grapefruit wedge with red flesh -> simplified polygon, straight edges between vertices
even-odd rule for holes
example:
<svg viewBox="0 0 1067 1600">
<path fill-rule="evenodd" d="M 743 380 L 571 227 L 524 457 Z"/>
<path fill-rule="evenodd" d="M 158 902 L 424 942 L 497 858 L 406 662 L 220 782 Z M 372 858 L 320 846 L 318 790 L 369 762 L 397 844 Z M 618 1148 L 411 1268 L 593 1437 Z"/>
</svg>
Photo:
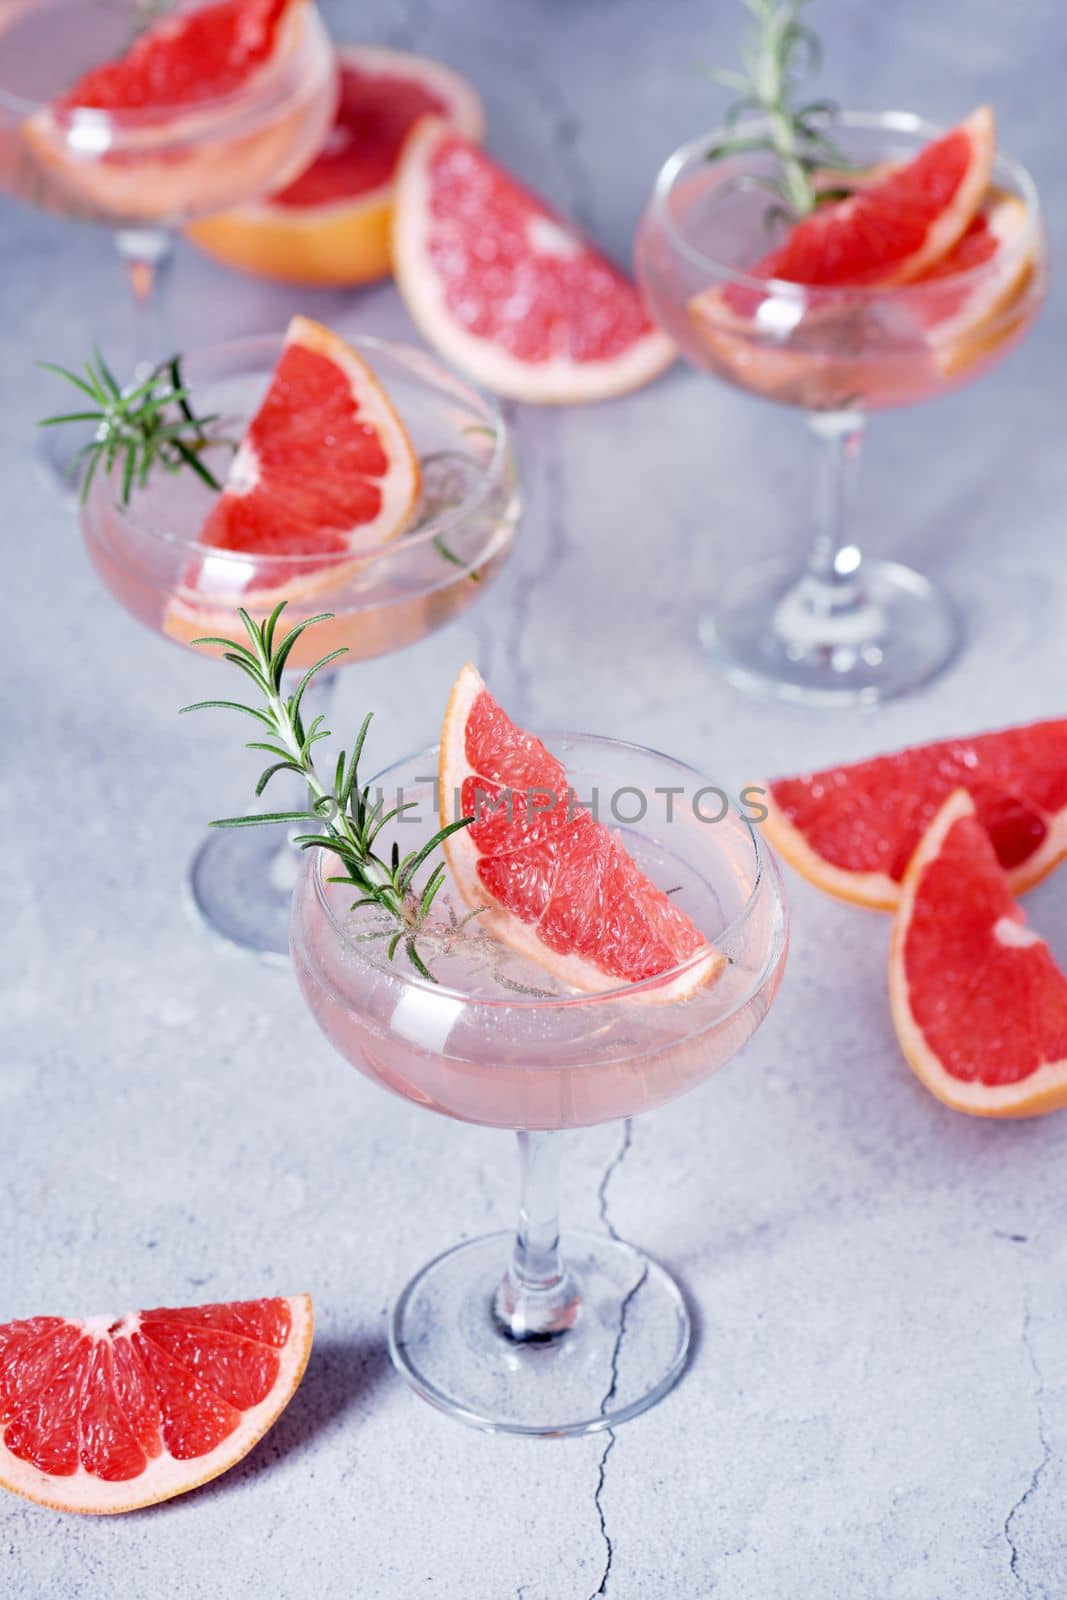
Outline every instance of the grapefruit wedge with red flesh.
<svg viewBox="0 0 1067 1600">
<path fill-rule="evenodd" d="M 123 56 L 90 69 L 54 102 L 28 119 L 24 129 L 29 146 L 44 166 L 83 202 L 107 214 L 159 220 L 210 208 L 215 196 L 228 197 L 235 189 L 253 193 L 269 184 L 268 173 L 286 162 L 301 109 L 280 115 L 268 126 L 218 136 L 210 143 L 203 138 L 204 119 L 216 103 L 252 90 L 254 80 L 274 69 L 299 48 L 308 15 L 306 0 L 219 0 L 214 4 L 178 11 L 143 31 Z M 91 159 L 67 141 L 73 118 L 91 111 L 106 113 L 111 125 L 129 130 L 130 145 L 112 153 L 93 144 Z M 86 136 L 100 138 L 100 128 L 90 127 Z"/>
<path fill-rule="evenodd" d="M 187 107 L 231 95 L 245 86 L 249 78 L 271 61 L 286 14 L 299 7 L 303 0 L 220 0 L 216 3 L 168 16 L 139 35 L 124 56 L 89 70 L 54 103 L 57 112 L 89 107 L 115 113 Z"/>
<path fill-rule="evenodd" d="M 791 229 L 782 243 L 746 270 L 750 278 L 791 282 L 814 289 L 834 290 L 886 288 L 914 281 L 955 248 L 967 231 L 986 196 L 995 152 L 995 124 L 991 108 L 983 106 L 905 163 L 880 166 L 856 180 L 857 185 L 845 199 L 823 203 Z M 751 285 L 731 283 L 698 292 L 689 303 L 690 316 L 710 341 L 750 329 L 769 294 Z M 832 304 L 817 304 L 813 315 L 833 315 Z"/>
<path fill-rule="evenodd" d="M 195 557 L 165 615 L 164 631 L 185 642 L 219 625 L 219 617 L 232 628 L 234 610 L 239 604 L 261 613 L 283 598 L 298 601 L 341 587 L 359 566 L 359 555 L 395 539 L 409 523 L 419 494 L 419 467 L 405 428 L 369 365 L 336 334 L 307 318 L 293 317 L 266 396 L 245 432 L 221 493 L 200 531 L 198 543 L 207 549 Z M 307 558 L 291 566 L 289 557 Z"/>
<path fill-rule="evenodd" d="M 918 280 L 915 307 L 932 343 L 938 368 L 948 376 L 960 373 L 1009 337 L 1021 323 L 1013 314 L 1025 294 L 1033 275 L 1034 249 L 1025 239 L 1031 231 L 1029 210 L 1018 196 L 995 192 L 989 196 L 956 246 Z M 934 291 L 925 293 L 925 284 L 941 285 Z M 963 280 L 957 275 L 972 273 L 975 277 Z"/>
<path fill-rule="evenodd" d="M 426 117 L 410 133 L 398 168 L 393 248 L 395 277 L 410 315 L 436 350 L 486 388 L 517 399 L 552 404 L 599 400 L 637 388 L 661 373 L 674 357 L 671 342 L 652 325 L 635 286 L 578 232 L 478 148 L 438 119 Z"/>
<path fill-rule="evenodd" d="M 880 909 L 891 909 L 898 903 L 904 871 L 923 833 L 948 795 L 957 788 L 968 790 L 1014 893 L 1020 893 L 1041 879 L 1067 855 L 1067 717 L 904 749 L 861 762 L 769 782 L 765 798 L 769 813 L 764 827 L 775 849 L 800 873 L 822 889 L 845 900 Z"/>
<path fill-rule="evenodd" d="M 300 1295 L 177 1309 L 166 1308 L 77 1319 L 43 1315 L 0 1325 L 0 1486 L 56 1509 L 102 1515 L 131 1510 L 182 1494 L 228 1470 L 250 1450 L 284 1410 L 301 1380 L 312 1345 L 313 1321 L 311 1297 Z"/>
<path fill-rule="evenodd" d="M 199 220 L 186 228 L 187 235 L 210 255 L 227 264 L 269 278 L 312 285 L 348 286 L 387 276 L 391 268 L 390 242 L 395 170 L 404 139 L 420 115 L 439 115 L 469 140 L 482 139 L 485 115 L 476 92 L 461 76 L 444 65 L 415 55 L 380 47 L 339 46 L 340 96 L 333 129 L 322 152 L 307 170 L 285 188 L 262 201 Z"/>
<path fill-rule="evenodd" d="M 866 183 L 844 199 L 819 206 L 791 229 L 783 243 L 751 269 L 751 276 L 777 279 L 820 288 L 887 287 L 915 280 L 949 252 L 963 236 L 982 203 L 989 186 L 996 141 L 994 114 L 988 106 L 981 106 L 956 127 L 924 147 L 912 160 L 894 167 L 874 182 Z"/>
<path fill-rule="evenodd" d="M 453 685 L 442 728 L 439 777 L 442 826 L 457 814 L 475 817 L 471 827 L 453 832 L 444 845 L 454 884 L 469 907 L 487 907 L 478 924 L 574 989 L 597 992 L 643 983 L 680 966 L 682 970 L 664 983 L 637 990 L 633 998 L 657 1005 L 685 999 L 714 981 L 726 964 L 684 913 L 637 867 L 616 836 L 576 801 L 563 766 L 537 738 L 516 726 L 492 697 L 474 666 L 466 665 Z"/>
<path fill-rule="evenodd" d="M 977 1116 L 1018 1117 L 1042 1114 L 1067 1104 L 1067 979 L 1054 962 L 1046 943 L 1028 928 L 969 793 L 957 789 L 947 798 L 924 835 L 905 874 L 891 942 L 890 1002 L 899 1043 L 917 1076 L 945 1105 Z"/>
</svg>

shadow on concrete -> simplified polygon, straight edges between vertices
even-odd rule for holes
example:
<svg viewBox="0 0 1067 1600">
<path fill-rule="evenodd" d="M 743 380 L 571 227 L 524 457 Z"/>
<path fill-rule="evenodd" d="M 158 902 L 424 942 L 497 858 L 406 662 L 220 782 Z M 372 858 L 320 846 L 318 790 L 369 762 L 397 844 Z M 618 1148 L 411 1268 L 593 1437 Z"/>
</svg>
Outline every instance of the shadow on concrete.
<svg viewBox="0 0 1067 1600">
<path fill-rule="evenodd" d="M 385 1339 L 363 1335 L 348 1339 L 334 1337 L 316 1339 L 302 1383 L 281 1417 L 248 1455 L 225 1474 L 198 1489 L 156 1507 L 148 1507 L 133 1516 L 159 1516 L 237 1488 L 287 1459 L 294 1459 L 313 1448 L 321 1435 L 343 1423 L 357 1408 L 364 1408 L 381 1383 L 390 1379 L 392 1368 Z"/>
</svg>

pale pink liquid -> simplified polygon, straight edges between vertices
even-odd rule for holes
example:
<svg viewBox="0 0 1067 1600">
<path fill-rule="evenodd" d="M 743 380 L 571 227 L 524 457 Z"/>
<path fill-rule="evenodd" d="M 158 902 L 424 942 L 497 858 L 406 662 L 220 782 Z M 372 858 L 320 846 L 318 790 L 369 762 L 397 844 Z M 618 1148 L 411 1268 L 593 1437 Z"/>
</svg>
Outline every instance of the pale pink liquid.
<svg viewBox="0 0 1067 1600">
<path fill-rule="evenodd" d="M 55 0 L 51 3 L 10 4 L 0 14 L 0 186 L 36 207 L 79 219 L 124 223 L 171 224 L 251 200 L 303 171 L 321 147 L 333 122 L 334 70 L 330 44 L 316 12 L 308 6 L 294 29 L 286 58 L 250 79 L 247 89 L 209 106 L 116 119 L 103 112 L 79 112 L 74 121 L 54 122 L 46 108 L 88 69 L 125 52 L 137 33 L 133 10 L 95 0 Z"/>
<path fill-rule="evenodd" d="M 244 637 L 236 607 L 247 604 L 260 617 L 280 598 L 288 597 L 287 624 L 326 612 L 334 615 L 302 637 L 289 660 L 294 668 L 305 667 L 338 647 L 348 650 L 338 665 L 374 658 L 414 642 L 452 621 L 483 595 L 511 552 L 521 508 L 510 458 L 489 484 L 487 463 L 496 445 L 483 415 L 455 401 L 444 407 L 438 395 L 397 368 L 383 375 L 423 464 L 424 495 L 410 528 L 377 553 L 360 561 L 345 558 L 324 569 L 307 562 L 260 564 L 252 557 L 207 554 L 204 565 L 194 543 L 216 497 L 192 472 L 154 475 L 123 509 L 114 484 L 96 483 L 81 518 L 88 552 L 105 585 L 122 606 L 147 627 L 187 645 L 203 634 Z M 196 388 L 199 413 L 222 411 L 221 430 L 238 439 L 266 389 L 267 374 L 259 371 Z M 419 537 L 426 518 L 439 520 L 452 507 L 453 515 L 438 539 Z M 219 477 L 224 477 L 233 452 L 218 447 L 204 457 Z M 272 598 L 262 607 L 250 599 L 269 585 Z"/>
<path fill-rule="evenodd" d="M 382 1086 L 431 1110 L 462 1120 L 508 1129 L 563 1129 L 637 1115 L 692 1089 L 739 1051 L 765 1016 L 780 983 L 786 951 L 786 920 L 776 867 L 766 858 L 758 885 L 753 881 L 751 848 L 737 830 L 682 826 L 671 843 L 625 830 L 624 844 L 654 880 L 678 891 L 674 900 L 728 959 L 719 979 L 687 1000 L 657 1006 L 630 997 L 590 999 L 565 989 L 543 969 L 468 923 L 453 953 L 443 953 L 431 930 L 420 947 L 441 987 L 414 982 L 402 950 L 390 963 L 382 939 L 360 942 L 360 937 L 384 926 L 376 912 L 349 913 L 352 889 L 316 886 L 317 864 L 305 872 L 295 894 L 292 930 L 294 966 L 302 992 L 321 1029 L 346 1059 Z M 437 905 L 438 928 L 465 910 L 445 888 Z M 421 791 L 403 786 L 407 799 Z"/>
<path fill-rule="evenodd" d="M 767 229 L 767 191 L 731 184 L 728 169 L 713 166 L 680 179 L 669 200 L 675 232 L 651 211 L 642 224 L 636 252 L 642 283 L 655 314 L 689 360 L 729 382 L 770 400 L 818 411 L 875 410 L 921 402 L 973 381 L 1000 360 L 1029 327 L 1044 296 L 1045 276 L 1040 237 L 1028 259 L 1018 259 L 999 282 L 985 285 L 970 305 L 944 285 L 933 291 L 919 287 L 846 296 L 815 291 L 773 294 L 755 308 L 735 309 L 723 294 L 729 278 L 716 277 L 679 243 L 679 236 L 699 255 L 722 260 L 724 266 L 744 273 L 770 251 L 781 236 L 781 227 Z"/>
</svg>

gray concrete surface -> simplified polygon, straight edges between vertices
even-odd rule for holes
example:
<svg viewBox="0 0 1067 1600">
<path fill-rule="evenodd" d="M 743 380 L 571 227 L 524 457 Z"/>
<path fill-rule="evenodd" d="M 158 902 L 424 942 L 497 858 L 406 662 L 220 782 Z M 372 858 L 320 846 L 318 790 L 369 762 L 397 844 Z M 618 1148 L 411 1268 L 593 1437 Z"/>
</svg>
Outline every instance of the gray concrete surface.
<svg viewBox="0 0 1067 1600">
<path fill-rule="evenodd" d="M 945 1112 L 916 1084 L 895 1048 L 885 997 L 886 922 L 826 901 L 791 877 L 795 952 L 776 1011 L 744 1056 L 694 1095 L 640 1122 L 623 1161 L 618 1128 L 573 1137 L 566 1183 L 569 1219 L 619 1229 L 670 1264 L 700 1311 L 700 1338 L 690 1373 L 666 1403 L 610 1438 L 534 1445 L 470 1433 L 422 1405 L 391 1372 L 382 1342 L 386 1306 L 415 1267 L 456 1238 L 512 1219 L 513 1152 L 506 1136 L 446 1123 L 379 1092 L 330 1053 L 285 974 L 217 949 L 186 918 L 182 874 L 207 818 L 244 803 L 251 769 L 227 720 L 178 723 L 175 708 L 226 683 L 226 674 L 151 637 L 115 608 L 86 563 L 70 508 L 46 492 L 32 465 L 32 422 L 55 398 L 33 357 L 78 357 L 93 338 L 121 353 L 125 310 L 108 237 L 1 204 L 4 731 L 0 757 L 4 955 L 0 980 L 0 1317 L 310 1289 L 318 1303 L 319 1339 L 303 1389 L 266 1443 L 218 1485 L 148 1513 L 91 1522 L 0 1498 L 0 1592 L 14 1600 L 209 1600 L 238 1591 L 273 1600 L 590 1600 L 996 1600 L 1067 1593 L 1067 1353 L 1066 1118 L 987 1126 Z M 870 548 L 920 562 L 956 593 L 971 627 L 967 654 L 928 692 L 873 714 L 809 714 L 747 703 L 711 674 L 694 641 L 700 598 L 740 562 L 805 539 L 810 464 L 799 421 L 679 368 L 652 389 L 608 407 L 516 417 L 529 509 L 512 565 L 483 606 L 449 632 L 341 678 L 339 716 L 376 709 L 382 762 L 432 736 L 445 686 L 471 656 L 517 715 L 645 740 L 735 781 L 927 737 L 1062 711 L 1067 660 L 1062 359 L 1067 307 L 1057 280 L 1042 324 L 1002 371 L 946 403 L 876 421 L 859 512 Z M 466 0 L 327 5 L 337 34 L 413 47 L 455 62 L 486 96 L 494 148 L 623 258 L 659 160 L 722 108 L 697 66 L 733 57 L 741 9 L 722 0 Z M 868 108 L 902 104 L 949 121 L 985 97 L 997 106 L 1006 145 L 1035 168 L 1060 247 L 1067 213 L 1059 68 L 1067 38 L 1059 7 L 819 1 L 828 91 Z M 236 277 L 183 250 L 175 279 L 174 322 L 180 344 L 279 327 L 293 309 L 390 336 L 410 330 L 391 286 L 356 297 L 289 293 Z M 1031 896 L 1031 914 L 1067 960 L 1062 880 Z"/>
</svg>

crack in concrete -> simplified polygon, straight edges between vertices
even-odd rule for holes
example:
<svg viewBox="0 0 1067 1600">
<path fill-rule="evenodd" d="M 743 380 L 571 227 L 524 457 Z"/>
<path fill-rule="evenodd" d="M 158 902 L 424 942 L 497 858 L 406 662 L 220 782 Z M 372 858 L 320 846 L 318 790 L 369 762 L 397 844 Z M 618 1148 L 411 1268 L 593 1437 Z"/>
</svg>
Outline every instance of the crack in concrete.
<svg viewBox="0 0 1067 1600">
<path fill-rule="evenodd" d="M 630 1151 L 632 1143 L 632 1121 L 628 1118 L 623 1125 L 623 1133 L 619 1148 L 615 1155 L 605 1168 L 597 1191 L 598 1213 L 600 1220 L 612 1239 L 618 1242 L 623 1242 L 608 1214 L 608 1190 L 612 1179 Z"/>
<path fill-rule="evenodd" d="M 1045 1596 L 1046 1590 L 1035 1591 L 1019 1569 L 1020 1550 L 1014 1536 L 1013 1525 L 1024 1507 L 1037 1491 L 1043 1474 L 1052 1459 L 1053 1452 L 1045 1430 L 1042 1400 L 1044 1392 L 1044 1379 L 1036 1358 L 1031 1338 L 1031 1316 L 1029 1305 L 1025 1303 L 1023 1315 L 1022 1341 L 1036 1379 L 1034 1394 L 1038 1437 L 1042 1453 L 1040 1460 L 1032 1472 L 1027 1487 L 1008 1512 L 1003 1524 L 1003 1534 L 1010 1552 L 1010 1570 L 1013 1578 L 1029 1600 L 1037 1594 Z"/>
<path fill-rule="evenodd" d="M 607 1427 L 605 1445 L 599 1460 L 594 1500 L 605 1557 L 599 1584 L 588 1600 L 598 1600 L 606 1594 L 614 1562 L 614 1543 L 608 1530 L 603 1504 L 608 1460 L 615 1446 L 616 1436 L 614 1429 Z M 623 1163 L 632 1146 L 632 1122 L 626 1119 L 619 1148 L 605 1169 L 598 1187 L 598 1214 L 609 1236 L 618 1243 L 623 1241 L 608 1213 L 608 1191 L 612 1179 Z M 647 1263 L 637 1280 L 626 1294 L 620 1307 L 619 1324 L 612 1351 L 609 1384 L 601 1403 L 602 1415 L 617 1392 L 620 1356 L 625 1334 L 630 1306 L 647 1278 Z"/>
<path fill-rule="evenodd" d="M 598 1478 L 594 1498 L 594 1505 L 598 1516 L 600 1533 L 605 1549 L 605 1560 L 599 1585 L 590 1595 L 589 1600 L 598 1600 L 606 1595 L 614 1560 L 614 1544 L 608 1531 L 602 1501 L 605 1484 L 607 1462 L 616 1441 L 615 1432 L 608 1428 L 606 1443 L 598 1464 Z"/>
</svg>

